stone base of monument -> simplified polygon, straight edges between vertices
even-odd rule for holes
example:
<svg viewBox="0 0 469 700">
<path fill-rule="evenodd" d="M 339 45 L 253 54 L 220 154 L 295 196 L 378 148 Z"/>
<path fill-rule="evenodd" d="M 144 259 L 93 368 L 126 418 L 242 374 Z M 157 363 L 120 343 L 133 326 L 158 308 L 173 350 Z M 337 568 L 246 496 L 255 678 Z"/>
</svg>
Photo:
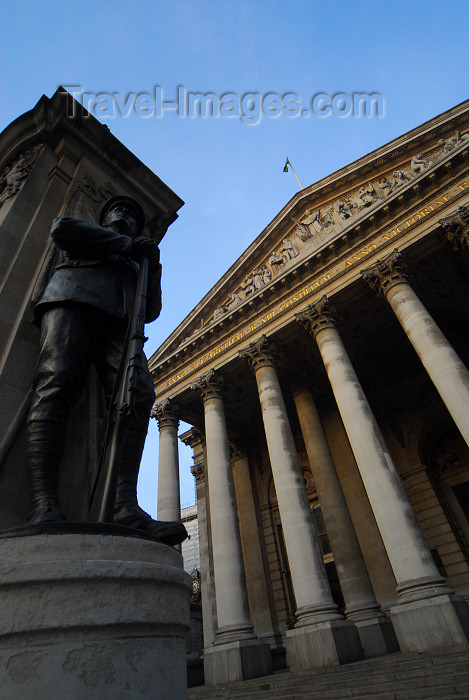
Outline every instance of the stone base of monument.
<svg viewBox="0 0 469 700">
<path fill-rule="evenodd" d="M 404 602 L 391 607 L 390 611 L 394 629 L 402 652 L 414 652 L 439 648 L 462 647 L 469 648 L 469 608 L 467 602 L 460 596 L 451 593 L 409 602 Z"/>
<path fill-rule="evenodd" d="M 186 632 L 189 626 L 189 604 L 192 585 L 192 578 L 182 570 L 182 556 L 171 547 L 153 541 L 151 537 L 135 535 L 136 530 L 110 525 L 90 525 L 89 532 L 79 532 L 85 524 L 64 523 L 54 526 L 36 526 L 0 533 L 0 670 L 1 696 L 13 700 L 56 697 L 68 700 L 143 699 L 183 700 L 186 696 Z"/>
<path fill-rule="evenodd" d="M 212 647 L 204 649 L 204 673 L 206 685 L 216 685 L 258 677 L 271 674 L 273 671 L 271 650 L 269 644 L 259 639 L 247 639 L 220 644 L 216 644 Z"/>
<path fill-rule="evenodd" d="M 291 671 L 303 671 L 322 667 L 339 665 L 356 661 L 363 659 L 363 651 L 355 624 L 345 620 L 332 620 L 313 624 L 286 631 L 286 652 L 287 664 Z"/>
</svg>

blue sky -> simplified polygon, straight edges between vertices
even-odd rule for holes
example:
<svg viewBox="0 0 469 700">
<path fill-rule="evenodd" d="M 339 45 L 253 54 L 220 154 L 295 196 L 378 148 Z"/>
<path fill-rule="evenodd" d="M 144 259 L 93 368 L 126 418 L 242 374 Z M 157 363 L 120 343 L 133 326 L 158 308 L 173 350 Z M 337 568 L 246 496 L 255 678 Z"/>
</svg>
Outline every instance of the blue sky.
<svg viewBox="0 0 469 700">
<path fill-rule="evenodd" d="M 163 267 L 163 310 L 159 319 L 148 327 L 147 355 L 155 350 L 299 188 L 293 174 L 282 173 L 286 155 L 290 158 L 304 187 L 468 98 L 469 67 L 467 2 L 453 0 L 445 4 L 431 0 L 380 2 L 364 0 L 130 0 L 67 2 L 63 0 L 19 0 L 1 3 L 0 20 L 2 28 L 0 130 L 34 105 L 43 93 L 51 97 L 58 85 L 79 85 L 90 93 L 150 93 L 159 85 L 166 100 L 175 100 L 178 85 L 190 92 L 247 94 L 294 93 L 310 113 L 308 117 L 288 115 L 264 116 L 254 124 L 236 117 L 183 117 L 168 109 L 161 116 L 140 117 L 133 109 L 127 117 L 99 117 L 114 134 L 186 201 L 177 221 L 169 230 L 160 248 Z M 358 93 L 380 93 L 385 104 L 383 117 L 319 116 L 311 114 L 311 97 L 317 94 Z M 155 515 L 158 450 L 158 430 L 153 420 L 140 473 L 139 494 L 141 505 Z M 194 486 L 190 471 L 190 450 L 181 446 L 181 502 L 193 502 Z"/>
</svg>

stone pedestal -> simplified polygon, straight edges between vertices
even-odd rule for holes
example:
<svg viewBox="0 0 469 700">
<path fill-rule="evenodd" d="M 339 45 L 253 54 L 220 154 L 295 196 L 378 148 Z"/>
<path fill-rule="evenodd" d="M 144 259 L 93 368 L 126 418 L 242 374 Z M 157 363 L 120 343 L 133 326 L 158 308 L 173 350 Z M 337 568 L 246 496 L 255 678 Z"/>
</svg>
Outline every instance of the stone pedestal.
<svg viewBox="0 0 469 700">
<path fill-rule="evenodd" d="M 48 534 L 29 534 L 34 528 L 20 528 L 21 536 L 0 536 L 0 676 L 3 695 L 11 700 L 54 697 L 76 700 L 128 699 L 132 697 L 171 700 L 183 700 L 186 696 L 186 656 L 185 637 L 189 624 L 190 576 L 183 571 L 181 555 L 171 547 L 130 535 L 135 530 L 114 526 L 93 527 L 102 534 L 79 534 L 79 524 L 65 523 L 48 528 Z"/>
<path fill-rule="evenodd" d="M 415 652 L 433 649 L 457 647 L 464 647 L 469 649 L 469 611 L 466 601 L 460 596 L 450 593 L 424 599 L 401 603 L 391 607 L 390 611 L 394 628 L 402 652 Z"/>
<path fill-rule="evenodd" d="M 214 647 L 204 649 L 204 672 L 206 685 L 216 685 L 258 677 L 271 674 L 273 670 L 270 646 L 265 642 L 257 639 L 251 640 L 247 639 L 212 646 Z"/>
<path fill-rule="evenodd" d="M 381 655 L 390 652 L 395 652 L 399 651 L 399 644 L 390 619 L 387 615 L 382 614 L 381 616 L 366 617 L 366 619 L 359 620 L 352 618 L 359 635 L 365 658 L 369 658 Z"/>
<path fill-rule="evenodd" d="M 357 630 L 352 622 L 344 620 L 332 620 L 286 631 L 286 650 L 287 664 L 291 671 L 304 671 L 319 667 L 334 666 L 361 660 L 364 656 Z"/>
</svg>

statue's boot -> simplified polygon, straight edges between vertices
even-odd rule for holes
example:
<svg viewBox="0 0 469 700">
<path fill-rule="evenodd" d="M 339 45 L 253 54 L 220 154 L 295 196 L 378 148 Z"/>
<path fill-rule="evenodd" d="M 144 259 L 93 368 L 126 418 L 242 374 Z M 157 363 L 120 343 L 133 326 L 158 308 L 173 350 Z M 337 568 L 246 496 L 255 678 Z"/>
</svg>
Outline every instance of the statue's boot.
<svg viewBox="0 0 469 700">
<path fill-rule="evenodd" d="M 183 524 L 179 521 L 161 521 L 155 520 L 135 503 L 133 504 L 116 506 L 114 518 L 114 523 L 142 530 L 152 535 L 160 542 L 173 546 L 182 542 L 188 537 L 187 532 Z"/>
<path fill-rule="evenodd" d="M 64 429 L 61 424 L 43 420 L 33 420 L 28 423 L 27 430 L 27 461 L 30 490 L 30 511 L 27 524 L 35 524 L 66 521 L 66 517 L 61 509 L 58 496 L 57 478 L 60 461 L 63 449 L 63 435 Z"/>
<path fill-rule="evenodd" d="M 130 429 L 127 435 L 123 451 L 118 481 L 114 518 L 114 523 L 139 529 L 151 534 L 161 542 L 173 546 L 182 542 L 188 537 L 186 529 L 180 521 L 161 521 L 153 520 L 150 515 L 138 506 L 137 497 L 137 481 L 141 455 L 146 434 L 146 427 L 144 431 L 140 430 Z"/>
</svg>

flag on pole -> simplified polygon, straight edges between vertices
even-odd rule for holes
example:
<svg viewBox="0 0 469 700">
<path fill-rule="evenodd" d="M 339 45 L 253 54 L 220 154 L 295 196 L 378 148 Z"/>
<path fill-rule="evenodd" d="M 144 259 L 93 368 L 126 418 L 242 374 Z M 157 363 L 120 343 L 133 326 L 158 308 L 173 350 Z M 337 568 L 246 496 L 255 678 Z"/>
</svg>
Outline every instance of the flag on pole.
<svg viewBox="0 0 469 700">
<path fill-rule="evenodd" d="M 290 166 L 293 173 L 300 187 L 300 189 L 304 189 L 293 166 L 289 160 L 287 156 L 286 161 L 283 170 L 283 172 L 289 172 L 289 167 L 287 166 Z"/>
</svg>

